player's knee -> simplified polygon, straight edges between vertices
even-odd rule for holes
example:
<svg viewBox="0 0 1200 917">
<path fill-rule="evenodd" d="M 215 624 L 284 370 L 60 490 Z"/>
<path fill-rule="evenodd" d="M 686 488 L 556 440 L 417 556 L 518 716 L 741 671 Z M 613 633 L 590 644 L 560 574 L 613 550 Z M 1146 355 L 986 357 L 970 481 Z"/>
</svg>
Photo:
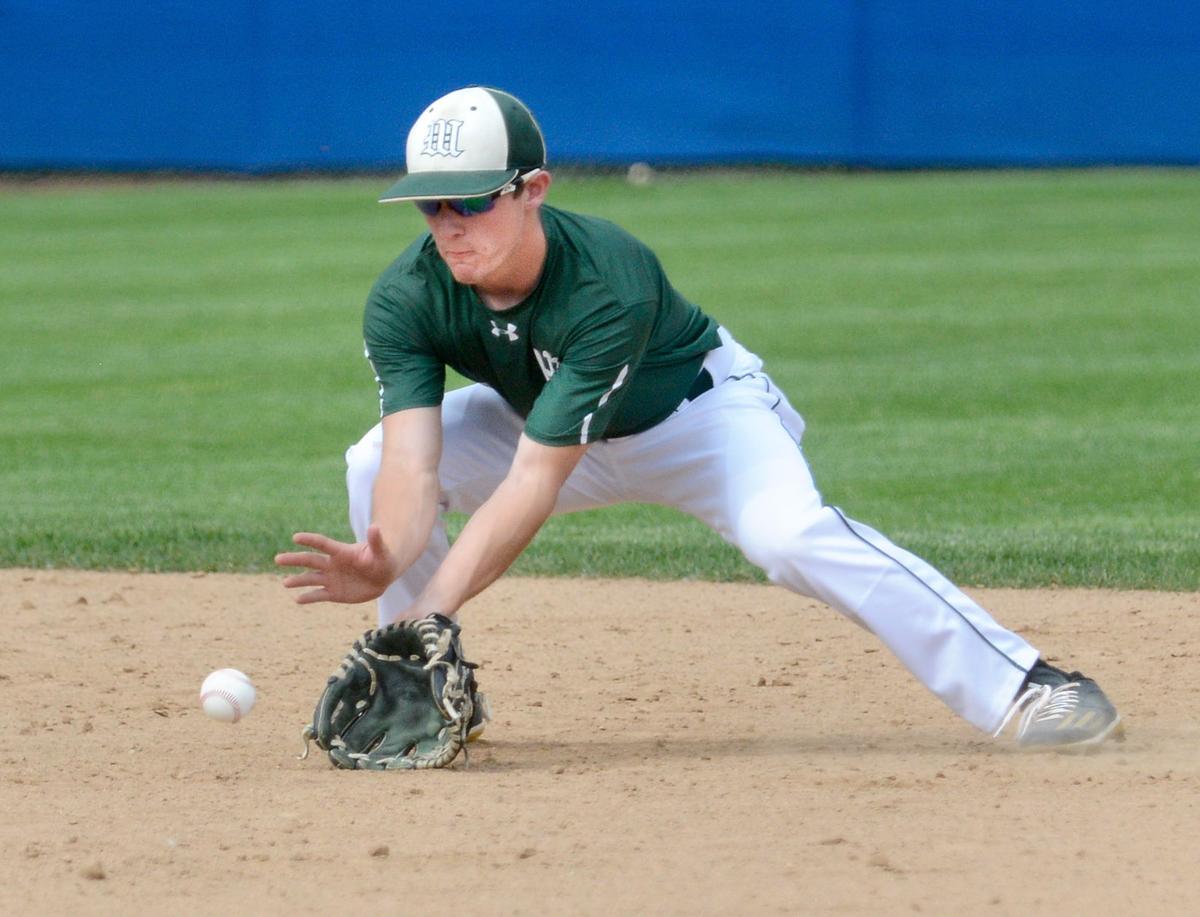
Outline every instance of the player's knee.
<svg viewBox="0 0 1200 917">
<path fill-rule="evenodd" d="M 364 439 L 349 448 L 345 456 L 347 465 L 346 474 L 347 490 L 352 503 L 364 496 L 369 500 L 378 471 L 381 452 L 379 444 L 368 439 Z"/>
<path fill-rule="evenodd" d="M 822 579 L 822 569 L 827 563 L 831 548 L 845 549 L 841 543 L 834 544 L 833 530 L 841 530 L 837 523 L 839 518 L 834 510 L 819 503 L 819 497 L 810 502 L 789 504 L 785 501 L 765 499 L 746 507 L 738 520 L 738 544 L 747 559 L 765 572 L 771 581 L 808 594 L 815 594 L 812 585 Z"/>
<path fill-rule="evenodd" d="M 769 500 L 763 500 L 744 508 L 738 519 L 736 536 L 740 549 L 749 561 L 763 570 L 772 581 L 780 581 L 786 568 L 794 570 L 804 566 L 804 557 L 809 545 L 807 533 L 819 520 L 819 507 L 806 507 L 800 510 Z"/>
</svg>

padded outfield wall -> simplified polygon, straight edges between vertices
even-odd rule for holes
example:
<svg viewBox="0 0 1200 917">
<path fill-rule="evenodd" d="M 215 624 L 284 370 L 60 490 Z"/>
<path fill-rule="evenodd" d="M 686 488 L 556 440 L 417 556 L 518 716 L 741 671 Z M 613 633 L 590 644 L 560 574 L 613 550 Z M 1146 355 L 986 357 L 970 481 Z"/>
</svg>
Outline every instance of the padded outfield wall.
<svg viewBox="0 0 1200 917">
<path fill-rule="evenodd" d="M 523 97 L 540 116 L 556 162 L 690 164 L 759 162 L 893 167 L 1200 163 L 1200 4 L 1175 0 L 967 0 L 949 3 L 892 0 L 714 3 L 673 1 L 524 4 L 286 0 L 127 1 L 0 0 L 0 168 L 290 170 L 395 168 L 402 164 L 404 133 L 424 102 L 462 84 L 498 85 Z"/>
</svg>

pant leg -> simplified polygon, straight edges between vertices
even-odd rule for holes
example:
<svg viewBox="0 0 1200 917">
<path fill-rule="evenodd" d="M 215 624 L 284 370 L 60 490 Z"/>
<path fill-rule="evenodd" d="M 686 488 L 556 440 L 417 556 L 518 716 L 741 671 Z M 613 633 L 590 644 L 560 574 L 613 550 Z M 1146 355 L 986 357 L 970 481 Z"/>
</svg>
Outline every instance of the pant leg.
<svg viewBox="0 0 1200 917">
<path fill-rule="evenodd" d="M 768 378 L 757 369 L 758 360 L 743 350 L 730 378 L 649 432 L 613 442 L 628 478 L 641 482 L 628 498 L 671 505 L 701 519 L 739 549 L 775 583 L 823 601 L 876 634 L 921 682 L 958 714 L 984 731 L 996 728 L 1039 653 L 1024 640 L 1009 631 L 929 564 L 833 507 L 823 506 L 799 444 L 804 423 Z"/>
<path fill-rule="evenodd" d="M 491 494 L 507 474 L 525 423 L 493 389 L 476 384 L 447 393 L 442 404 L 443 449 L 438 471 L 441 491 L 439 515 L 424 553 L 378 599 L 378 624 L 390 623 L 406 610 L 432 577 L 450 549 L 442 514 L 446 511 L 473 513 Z M 364 540 L 372 517 L 372 497 L 382 449 L 382 424 L 378 424 L 346 451 L 350 524 L 357 540 Z M 560 491 L 554 514 L 608 505 L 620 500 L 619 491 L 609 470 L 587 453 Z"/>
</svg>

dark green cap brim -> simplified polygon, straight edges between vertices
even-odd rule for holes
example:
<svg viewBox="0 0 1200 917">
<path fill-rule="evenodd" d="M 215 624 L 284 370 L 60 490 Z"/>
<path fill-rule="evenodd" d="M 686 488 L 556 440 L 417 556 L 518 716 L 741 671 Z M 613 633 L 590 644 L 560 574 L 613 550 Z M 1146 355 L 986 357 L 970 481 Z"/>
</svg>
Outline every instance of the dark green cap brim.
<svg viewBox="0 0 1200 917">
<path fill-rule="evenodd" d="M 513 168 L 506 170 L 474 171 L 437 171 L 410 173 L 391 186 L 379 199 L 380 203 L 400 201 L 474 197 L 492 194 L 512 182 L 519 175 L 520 169 Z"/>
</svg>

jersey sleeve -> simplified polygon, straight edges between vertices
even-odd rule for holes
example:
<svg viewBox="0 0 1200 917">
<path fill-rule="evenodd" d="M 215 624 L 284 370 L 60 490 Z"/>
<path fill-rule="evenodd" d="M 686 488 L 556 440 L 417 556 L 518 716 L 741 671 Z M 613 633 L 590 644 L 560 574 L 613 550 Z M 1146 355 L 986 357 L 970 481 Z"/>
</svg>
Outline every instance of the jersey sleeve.
<svg viewBox="0 0 1200 917">
<path fill-rule="evenodd" d="M 437 406 L 442 402 L 445 385 L 445 364 L 437 354 L 421 307 L 422 291 L 401 285 L 377 283 L 369 295 L 364 312 L 363 329 L 365 352 L 379 386 L 381 417 L 407 408 Z"/>
<path fill-rule="evenodd" d="M 526 420 L 525 432 L 531 439 L 546 445 L 586 444 L 602 438 L 628 390 L 627 383 L 644 356 L 653 329 L 655 302 L 644 302 L 630 306 L 613 302 L 590 314 L 586 323 L 568 342 L 557 366 L 536 401 Z"/>
</svg>

